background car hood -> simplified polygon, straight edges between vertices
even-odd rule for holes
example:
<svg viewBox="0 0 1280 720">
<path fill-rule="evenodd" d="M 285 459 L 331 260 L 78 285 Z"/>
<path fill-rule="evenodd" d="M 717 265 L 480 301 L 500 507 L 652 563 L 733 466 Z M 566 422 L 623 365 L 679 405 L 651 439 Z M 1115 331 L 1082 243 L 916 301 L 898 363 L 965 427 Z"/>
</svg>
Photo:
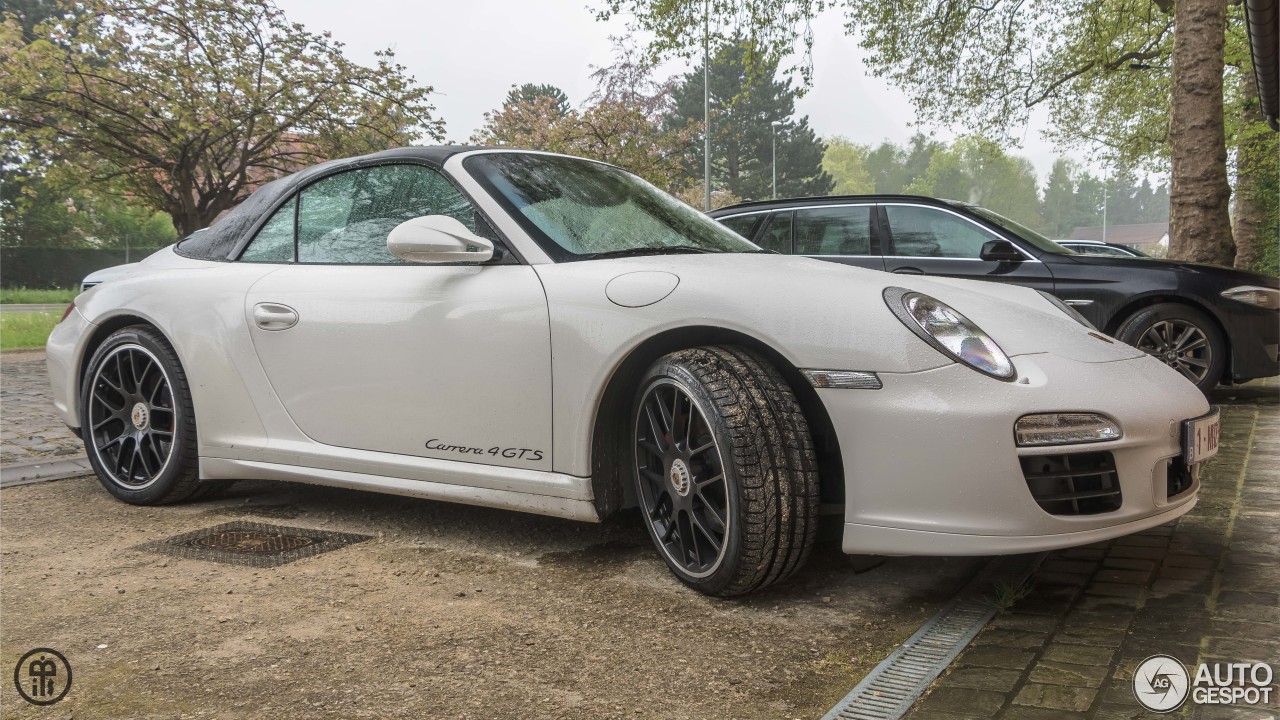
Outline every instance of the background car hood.
<svg viewBox="0 0 1280 720">
<path fill-rule="evenodd" d="M 988 282 L 899 275 L 799 257 L 770 254 L 689 254 L 610 259 L 537 266 L 553 300 L 552 314 L 556 314 L 554 285 L 567 282 L 599 291 L 598 300 L 608 302 L 606 288 L 615 278 L 632 273 L 652 273 L 655 302 L 635 310 L 745 330 L 764 340 L 773 339 L 802 366 L 850 369 L 916 371 L 949 364 L 950 360 L 912 334 L 887 307 L 882 294 L 890 286 L 923 292 L 949 304 L 985 330 L 1009 356 L 1049 353 L 1084 362 L 1109 362 L 1141 356 L 1141 352 L 1120 342 L 1100 339 L 1031 289 Z M 629 289 L 643 282 L 629 277 Z M 672 290 L 670 275 L 679 279 Z"/>
<path fill-rule="evenodd" d="M 1194 274 L 1220 282 L 1226 287 L 1241 285 L 1255 285 L 1263 287 L 1280 288 L 1280 279 L 1250 271 L 1202 263 L 1183 262 L 1163 259 L 1110 256 L 1069 255 L 1052 255 L 1054 262 L 1070 262 L 1083 265 L 1113 267 L 1123 268 L 1127 270 L 1157 270 Z"/>
</svg>

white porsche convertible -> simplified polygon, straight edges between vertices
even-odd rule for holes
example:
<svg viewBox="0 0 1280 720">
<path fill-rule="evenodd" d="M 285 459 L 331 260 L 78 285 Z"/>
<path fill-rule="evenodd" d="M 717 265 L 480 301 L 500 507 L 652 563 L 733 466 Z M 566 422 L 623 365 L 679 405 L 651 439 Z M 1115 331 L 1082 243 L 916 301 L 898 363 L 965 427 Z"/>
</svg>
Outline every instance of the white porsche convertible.
<svg viewBox="0 0 1280 720">
<path fill-rule="evenodd" d="M 120 500 L 144 505 L 180 502 L 236 479 L 274 479 L 372 490 L 597 521 L 626 506 L 637 506 L 661 556 L 681 582 L 721 597 L 749 592 L 790 576 L 806 561 L 821 511 L 842 514 L 847 553 L 956 555 L 1030 552 L 1098 541 L 1166 523 L 1195 504 L 1199 464 L 1216 452 L 1218 416 L 1192 384 L 1154 357 L 1100 334 L 1058 301 L 1029 289 L 988 283 L 904 276 L 768 253 L 615 166 L 558 155 L 500 149 L 441 147 L 400 149 L 316 166 L 266 185 L 213 226 L 122 270 L 79 296 L 47 344 L 56 409 L 81 436 L 103 486 Z"/>
</svg>

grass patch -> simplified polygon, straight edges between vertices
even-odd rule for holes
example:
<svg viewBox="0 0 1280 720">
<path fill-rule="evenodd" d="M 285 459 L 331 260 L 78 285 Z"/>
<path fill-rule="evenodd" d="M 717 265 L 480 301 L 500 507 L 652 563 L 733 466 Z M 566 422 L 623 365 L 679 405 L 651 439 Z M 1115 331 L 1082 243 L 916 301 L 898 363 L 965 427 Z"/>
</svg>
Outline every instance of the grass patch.
<svg viewBox="0 0 1280 720">
<path fill-rule="evenodd" d="M 0 289 L 0 304 L 39 304 L 70 303 L 80 292 L 75 289 L 30 289 L 18 287 Z"/>
<path fill-rule="evenodd" d="M 0 350 L 43 348 L 53 327 L 59 322 L 62 316 L 62 312 L 0 312 Z"/>
<path fill-rule="evenodd" d="M 1020 600 L 1029 595 L 1035 586 L 1030 577 L 1016 583 L 1001 581 L 994 583 L 990 596 L 984 598 L 984 603 L 998 611 L 1004 611 L 1009 609 Z"/>
</svg>

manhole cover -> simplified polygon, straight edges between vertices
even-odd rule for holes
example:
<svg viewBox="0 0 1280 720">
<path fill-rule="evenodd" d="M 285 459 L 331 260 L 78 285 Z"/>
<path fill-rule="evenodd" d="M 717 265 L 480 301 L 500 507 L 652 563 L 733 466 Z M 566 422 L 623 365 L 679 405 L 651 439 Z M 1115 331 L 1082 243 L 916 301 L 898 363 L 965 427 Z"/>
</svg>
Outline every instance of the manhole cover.
<svg viewBox="0 0 1280 720">
<path fill-rule="evenodd" d="M 248 521 L 235 521 L 145 544 L 134 548 L 179 557 L 258 567 L 273 567 L 333 550 L 370 539 L 370 536 L 293 527 L 287 527 Z"/>
</svg>

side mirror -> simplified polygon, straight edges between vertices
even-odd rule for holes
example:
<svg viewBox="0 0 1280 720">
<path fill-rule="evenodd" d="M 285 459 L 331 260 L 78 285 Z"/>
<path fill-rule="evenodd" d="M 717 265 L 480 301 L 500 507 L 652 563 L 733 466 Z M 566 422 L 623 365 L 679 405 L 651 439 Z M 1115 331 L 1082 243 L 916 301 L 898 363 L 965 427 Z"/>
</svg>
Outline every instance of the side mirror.
<svg viewBox="0 0 1280 720">
<path fill-rule="evenodd" d="M 1003 262 L 1007 261 L 1018 262 L 1023 261 L 1025 257 L 1012 242 L 1005 240 L 993 240 L 983 244 L 980 253 L 980 260 Z"/>
<path fill-rule="evenodd" d="M 494 246 L 492 242 L 473 233 L 455 218 L 443 215 L 429 215 L 411 219 L 398 225 L 387 236 L 388 251 L 394 256 L 407 262 L 427 264 L 458 263 L 478 264 L 490 260 L 494 254 Z"/>
</svg>

